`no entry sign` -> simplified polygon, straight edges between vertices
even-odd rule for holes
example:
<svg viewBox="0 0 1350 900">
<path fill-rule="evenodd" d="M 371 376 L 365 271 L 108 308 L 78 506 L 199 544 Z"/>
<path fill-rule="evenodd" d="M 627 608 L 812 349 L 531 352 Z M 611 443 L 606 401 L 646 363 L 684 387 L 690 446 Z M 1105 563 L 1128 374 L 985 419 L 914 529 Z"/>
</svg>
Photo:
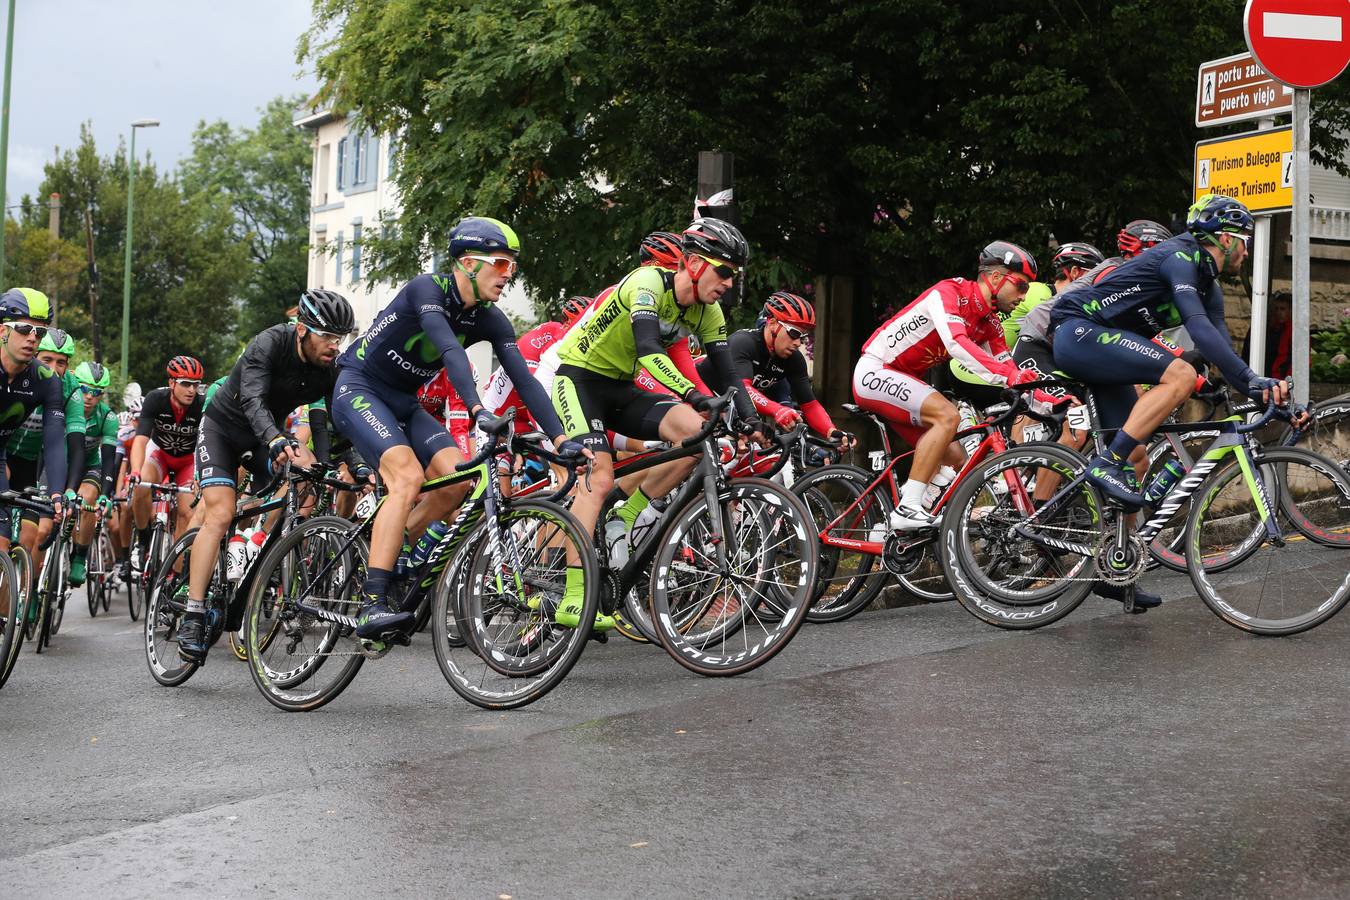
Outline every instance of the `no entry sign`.
<svg viewBox="0 0 1350 900">
<path fill-rule="evenodd" d="M 1248 0 L 1245 12 L 1244 25 L 1248 47 L 1264 69 L 1277 80 L 1296 88 L 1312 88 L 1328 83 L 1340 75 L 1350 61 L 1350 0 Z"/>
</svg>

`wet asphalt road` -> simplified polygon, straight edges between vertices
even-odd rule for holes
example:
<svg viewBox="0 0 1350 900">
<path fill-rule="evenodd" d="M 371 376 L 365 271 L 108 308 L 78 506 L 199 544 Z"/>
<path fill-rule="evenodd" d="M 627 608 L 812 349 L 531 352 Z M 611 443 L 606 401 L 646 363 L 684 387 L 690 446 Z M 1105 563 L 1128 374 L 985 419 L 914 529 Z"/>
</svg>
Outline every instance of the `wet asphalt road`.
<svg viewBox="0 0 1350 900">
<path fill-rule="evenodd" d="M 998 632 L 949 603 L 866 614 L 845 624 L 807 628 L 784 654 L 751 676 L 713 681 L 686 673 L 657 650 L 622 642 L 591 646 L 563 687 L 530 708 L 502 715 L 469 708 L 445 686 L 425 639 L 363 669 L 343 696 L 314 714 L 281 714 L 259 697 L 244 667 L 217 649 L 207 667 L 178 690 L 155 686 L 146 672 L 137 629 L 122 612 L 92 621 L 77 596 L 49 654 L 24 653 L 1 697 L 0 897 L 269 896 L 622 897 L 1163 896 L 1343 897 L 1350 893 L 1350 668 L 1345 665 L 1350 616 L 1302 637 L 1262 640 L 1234 631 L 1192 598 L 1185 578 L 1151 576 L 1170 601 L 1144 616 L 1124 616 L 1115 603 L 1092 598 L 1061 624 L 1033 633 Z"/>
</svg>

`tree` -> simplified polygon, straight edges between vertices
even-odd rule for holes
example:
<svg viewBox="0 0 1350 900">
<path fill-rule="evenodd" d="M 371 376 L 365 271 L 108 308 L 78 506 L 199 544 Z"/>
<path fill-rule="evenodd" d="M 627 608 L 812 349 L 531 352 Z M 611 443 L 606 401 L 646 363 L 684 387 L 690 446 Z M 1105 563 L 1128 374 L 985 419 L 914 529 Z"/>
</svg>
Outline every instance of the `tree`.
<svg viewBox="0 0 1350 900">
<path fill-rule="evenodd" d="M 292 113 L 303 97 L 276 97 L 262 111 L 256 128 L 233 130 L 226 122 L 200 123 L 194 134 L 192 155 L 181 164 L 182 188 L 187 195 L 224 199 L 233 214 L 232 236 L 246 247 L 251 264 L 241 297 L 240 332 L 249 336 L 281 320 L 285 309 L 293 305 L 307 282 L 308 236 L 311 189 L 312 148 L 306 135 L 292 125 Z"/>
<path fill-rule="evenodd" d="M 84 330 L 88 323 L 82 305 L 74 300 L 85 265 L 85 252 L 81 246 L 51 235 L 46 224 L 39 226 L 28 222 L 21 224 L 11 218 L 4 221 L 8 285 L 32 287 L 42 291 L 52 298 L 61 314 L 61 327 Z"/>
</svg>

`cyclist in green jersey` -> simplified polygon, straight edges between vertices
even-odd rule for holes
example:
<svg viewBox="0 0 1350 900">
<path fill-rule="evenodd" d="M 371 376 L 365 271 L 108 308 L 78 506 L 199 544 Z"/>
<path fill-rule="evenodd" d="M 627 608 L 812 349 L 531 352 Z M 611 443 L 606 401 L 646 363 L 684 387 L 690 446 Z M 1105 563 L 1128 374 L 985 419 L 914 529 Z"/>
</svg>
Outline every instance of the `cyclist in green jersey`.
<svg viewBox="0 0 1350 900">
<path fill-rule="evenodd" d="M 98 505 L 100 513 L 105 513 L 110 506 L 118 459 L 117 452 L 118 418 L 102 399 L 111 381 L 107 368 L 96 362 L 83 362 L 75 370 L 74 375 L 79 383 L 86 423 L 84 473 L 79 489 L 79 496 L 84 506 Z M 70 560 L 70 584 L 77 587 L 85 582 L 87 556 L 94 529 L 94 512 L 86 510 L 81 513 Z"/>
<path fill-rule="evenodd" d="M 66 484 L 48 484 L 49 493 L 64 493 L 68 502 L 73 501 L 83 467 L 85 423 L 83 398 L 79 390 L 79 382 L 69 368 L 69 362 L 76 349 L 74 338 L 61 329 L 50 328 L 40 342 L 35 359 L 62 379 L 61 389 L 64 404 L 67 463 Z M 10 471 L 10 488 L 18 491 L 36 485 L 42 480 L 43 432 L 43 409 L 40 405 L 27 418 L 10 439 L 6 453 Z M 44 517 L 39 523 L 36 515 L 25 511 L 22 515 L 20 541 L 33 556 L 36 564 L 40 566 L 43 555 L 37 548 L 50 532 L 53 520 Z"/>
<path fill-rule="evenodd" d="M 720 384 L 711 385 L 715 390 L 739 385 L 728 349 L 726 321 L 719 301 L 748 259 L 748 245 L 738 229 L 722 220 L 706 218 L 695 222 L 680 236 L 683 255 L 675 272 L 649 265 L 631 271 L 604 302 L 576 324 L 559 345 L 559 367 L 552 385 L 553 402 L 567 437 L 578 441 L 595 455 L 588 483 L 579 483 L 572 511 L 585 529 L 593 534 L 601 507 L 614 484 L 613 453 L 606 429 L 641 440 L 662 440 L 678 443 L 698 433 L 711 398 L 697 389 L 672 363 L 661 340 L 661 324 L 681 326 L 702 341 Z M 692 458 L 649 479 L 642 490 L 650 497 L 661 497 L 684 480 L 697 462 Z M 749 397 L 739 387 L 734 394 L 742 428 L 761 441 L 757 417 Z M 651 393 L 633 383 L 642 368 L 675 396 Z M 597 615 L 596 628 L 613 627 L 609 616 Z"/>
</svg>

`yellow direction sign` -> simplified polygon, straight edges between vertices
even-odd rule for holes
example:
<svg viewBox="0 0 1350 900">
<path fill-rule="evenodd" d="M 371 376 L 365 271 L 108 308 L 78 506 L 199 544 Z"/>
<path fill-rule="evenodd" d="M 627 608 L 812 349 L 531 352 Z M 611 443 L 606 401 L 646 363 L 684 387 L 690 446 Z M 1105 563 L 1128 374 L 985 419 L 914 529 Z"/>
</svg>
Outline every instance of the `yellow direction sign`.
<svg viewBox="0 0 1350 900">
<path fill-rule="evenodd" d="M 1242 202 L 1254 213 L 1272 213 L 1290 210 L 1293 204 L 1293 164 L 1292 127 L 1286 127 L 1197 142 L 1195 146 L 1193 192 L 1195 198 L 1208 193 L 1224 194 Z"/>
</svg>

